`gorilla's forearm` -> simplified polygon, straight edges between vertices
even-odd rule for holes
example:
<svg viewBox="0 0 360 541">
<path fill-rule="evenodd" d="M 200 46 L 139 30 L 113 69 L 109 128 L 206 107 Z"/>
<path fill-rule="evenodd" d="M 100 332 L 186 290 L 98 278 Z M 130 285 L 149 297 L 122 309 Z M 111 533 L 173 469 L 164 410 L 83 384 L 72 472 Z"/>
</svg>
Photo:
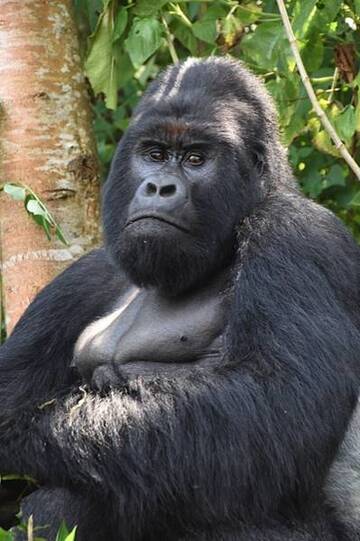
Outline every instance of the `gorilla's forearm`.
<svg viewBox="0 0 360 541">
<path fill-rule="evenodd" d="M 30 474 L 49 485 L 57 486 L 70 485 L 101 493 L 107 492 L 122 501 L 131 502 L 140 510 L 144 507 L 154 509 L 169 498 L 181 505 L 181 499 L 187 498 L 194 513 L 204 516 L 210 513 L 216 518 L 234 512 L 248 518 L 250 513 L 257 517 L 279 503 L 284 495 L 296 490 L 297 472 L 306 472 L 306 481 L 302 478 L 301 486 L 306 498 L 323 475 L 345 428 L 345 420 L 350 414 L 353 405 L 348 389 L 341 382 L 327 378 L 313 384 L 302 374 L 290 367 L 273 377 L 263 380 L 238 367 L 225 369 L 210 379 L 208 371 L 203 375 L 200 370 L 183 378 L 130 382 L 127 393 L 114 392 L 106 398 L 91 394 L 71 399 L 48 413 L 43 412 L 34 419 L 27 433 L 12 434 L 10 448 L 5 444 L 7 468 L 17 472 Z M 331 404 L 325 397 L 332 397 Z M 253 508 L 248 507 L 249 498 Z"/>
</svg>

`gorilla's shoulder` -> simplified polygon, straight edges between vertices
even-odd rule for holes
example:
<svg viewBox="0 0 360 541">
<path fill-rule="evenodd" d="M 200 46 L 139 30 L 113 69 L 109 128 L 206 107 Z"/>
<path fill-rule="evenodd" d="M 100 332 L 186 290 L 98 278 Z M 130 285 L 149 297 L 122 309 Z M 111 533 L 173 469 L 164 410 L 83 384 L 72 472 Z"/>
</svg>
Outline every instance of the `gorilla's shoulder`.
<svg viewBox="0 0 360 541">
<path fill-rule="evenodd" d="M 80 291 L 84 288 L 90 290 L 104 286 L 109 287 L 114 281 L 114 285 L 126 281 L 125 275 L 119 266 L 114 264 L 104 247 L 100 247 L 82 256 L 56 277 L 47 287 L 57 289 L 61 286 L 66 288 L 68 287 Z"/>
<path fill-rule="evenodd" d="M 104 247 L 94 250 L 83 256 L 72 264 L 41 290 L 26 310 L 13 331 L 12 336 L 18 334 L 24 327 L 31 329 L 44 327 L 49 332 L 59 327 L 60 322 L 67 322 L 71 314 L 72 320 L 71 328 L 75 329 L 75 333 L 94 317 L 102 315 L 128 285 L 128 281 L 121 269 L 114 266 Z M 12 341 L 10 336 L 7 342 Z"/>
<path fill-rule="evenodd" d="M 353 247 L 357 246 L 352 236 L 341 220 L 330 210 L 310 199 L 306 198 L 302 195 L 297 193 L 285 193 L 269 198 L 269 211 L 272 216 L 276 213 L 276 218 L 273 225 L 285 228 L 288 233 L 297 232 L 300 241 L 305 235 L 305 238 L 315 236 L 321 245 L 321 241 L 319 235 L 325 239 L 327 237 L 335 239 L 339 237 L 346 239 Z"/>
<path fill-rule="evenodd" d="M 339 267 L 347 266 L 346 275 L 350 268 L 354 270 L 360 266 L 360 251 L 351 234 L 342 222 L 333 212 L 295 192 L 273 193 L 256 212 L 245 221 L 239 231 L 240 249 L 242 242 L 248 244 L 249 237 L 251 241 L 251 252 L 264 257 L 269 257 L 273 261 L 294 260 L 299 267 L 306 261 L 311 261 L 317 265 L 331 262 L 331 268 L 334 264 L 339 272 Z M 333 260 L 336 253 L 336 262 Z"/>
</svg>

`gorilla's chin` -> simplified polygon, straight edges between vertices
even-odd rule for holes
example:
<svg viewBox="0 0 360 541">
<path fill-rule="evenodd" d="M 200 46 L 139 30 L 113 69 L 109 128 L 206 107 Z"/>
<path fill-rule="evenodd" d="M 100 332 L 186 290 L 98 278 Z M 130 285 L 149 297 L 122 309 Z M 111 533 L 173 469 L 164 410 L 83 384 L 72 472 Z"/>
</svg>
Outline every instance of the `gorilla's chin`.
<svg viewBox="0 0 360 541">
<path fill-rule="evenodd" d="M 207 244 L 179 232 L 179 235 L 153 235 L 125 230 L 120 241 L 115 259 L 119 262 L 133 283 L 140 287 L 157 287 L 161 293 L 167 296 L 176 296 L 189 290 L 215 271 L 217 264 L 217 260 L 208 248 Z"/>
</svg>

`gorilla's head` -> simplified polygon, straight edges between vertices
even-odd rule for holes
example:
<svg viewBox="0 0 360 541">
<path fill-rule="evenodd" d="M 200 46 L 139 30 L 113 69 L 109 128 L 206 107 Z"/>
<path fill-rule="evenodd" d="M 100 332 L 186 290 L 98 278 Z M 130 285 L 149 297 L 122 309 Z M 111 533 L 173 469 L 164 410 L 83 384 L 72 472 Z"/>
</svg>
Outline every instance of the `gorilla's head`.
<svg viewBox="0 0 360 541">
<path fill-rule="evenodd" d="M 170 68 L 151 84 L 136 110 L 129 128 L 119 144 L 104 191 L 104 223 L 106 244 L 115 262 L 119 262 L 134 283 L 141 286 L 157 286 L 165 295 L 176 295 L 192 287 L 226 265 L 234 255 L 235 249 L 236 228 L 266 197 L 270 190 L 280 189 L 276 179 L 289 177 L 281 169 L 287 168 L 286 159 L 278 138 L 275 113 L 271 101 L 259 80 L 238 62 L 222 58 L 212 58 L 205 60 L 189 59 Z"/>
</svg>

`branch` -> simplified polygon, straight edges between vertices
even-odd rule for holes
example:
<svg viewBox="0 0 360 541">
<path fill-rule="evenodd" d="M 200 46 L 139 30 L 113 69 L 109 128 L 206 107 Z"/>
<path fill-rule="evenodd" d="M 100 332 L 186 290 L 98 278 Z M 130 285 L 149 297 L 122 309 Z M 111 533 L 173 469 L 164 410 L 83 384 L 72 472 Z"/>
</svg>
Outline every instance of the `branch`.
<svg viewBox="0 0 360 541">
<path fill-rule="evenodd" d="M 172 36 L 170 31 L 166 20 L 164 16 L 161 17 L 161 18 L 163 25 L 165 29 L 166 38 L 170 54 L 172 61 L 174 64 L 179 62 L 179 59 L 177 53 L 173 44 L 173 36 Z"/>
<path fill-rule="evenodd" d="M 285 5 L 283 0 L 277 0 L 277 3 L 285 29 L 296 63 L 297 67 L 306 90 L 312 105 L 320 120 L 325 130 L 331 138 L 335 146 L 338 150 L 343 158 L 346 162 L 357 178 L 360 182 L 360 168 L 359 166 L 348 151 L 346 147 L 337 134 L 324 111 L 321 107 L 318 101 L 314 91 L 300 55 L 296 40 L 286 9 Z"/>
</svg>

